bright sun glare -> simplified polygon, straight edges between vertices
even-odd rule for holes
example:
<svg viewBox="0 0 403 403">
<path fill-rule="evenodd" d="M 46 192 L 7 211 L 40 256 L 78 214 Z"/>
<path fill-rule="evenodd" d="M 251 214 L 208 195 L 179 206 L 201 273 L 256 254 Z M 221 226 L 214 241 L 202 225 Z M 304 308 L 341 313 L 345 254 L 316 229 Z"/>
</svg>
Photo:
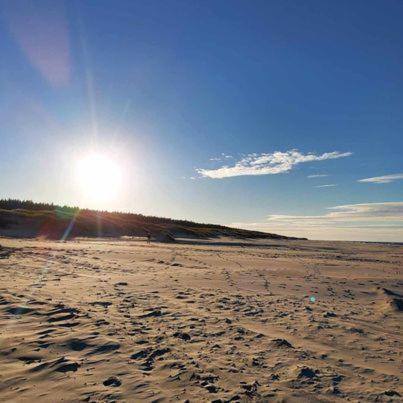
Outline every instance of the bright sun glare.
<svg viewBox="0 0 403 403">
<path fill-rule="evenodd" d="M 83 195 L 93 202 L 105 202 L 113 199 L 118 195 L 121 185 L 122 173 L 118 164 L 111 158 L 102 154 L 91 154 L 78 161 L 77 168 L 77 177 L 82 189 Z"/>
</svg>

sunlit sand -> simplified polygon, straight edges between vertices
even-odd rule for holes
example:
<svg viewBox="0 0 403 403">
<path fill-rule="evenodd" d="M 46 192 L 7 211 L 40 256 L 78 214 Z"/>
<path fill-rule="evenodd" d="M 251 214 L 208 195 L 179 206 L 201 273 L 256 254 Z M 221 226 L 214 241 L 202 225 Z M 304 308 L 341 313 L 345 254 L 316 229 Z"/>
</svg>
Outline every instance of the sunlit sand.
<svg viewBox="0 0 403 403">
<path fill-rule="evenodd" d="M 399 382 L 401 367 L 402 264 L 403 250 L 402 246 L 343 242 L 283 241 L 244 241 L 242 245 L 229 239 L 181 244 L 146 243 L 145 239 L 73 240 L 67 242 L 1 239 L 2 248 L 0 263 L 0 353 L 1 357 L 0 390 L 2 401 L 31 401 L 34 395 L 44 402 L 64 401 L 189 401 L 193 402 L 230 401 L 335 401 L 342 399 L 357 401 L 398 401 L 402 392 Z"/>
</svg>

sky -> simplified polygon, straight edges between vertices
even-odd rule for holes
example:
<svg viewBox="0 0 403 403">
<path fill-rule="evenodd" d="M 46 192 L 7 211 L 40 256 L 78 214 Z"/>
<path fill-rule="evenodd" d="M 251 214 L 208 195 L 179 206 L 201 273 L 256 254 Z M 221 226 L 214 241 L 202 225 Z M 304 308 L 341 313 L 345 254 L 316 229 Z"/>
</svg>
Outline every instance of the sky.
<svg viewBox="0 0 403 403">
<path fill-rule="evenodd" d="M 403 2 L 399 0 L 310 0 L 216 1 L 59 0 L 0 0 L 0 196 L 111 210 L 125 211 L 228 225 L 314 239 L 385 241 L 403 241 Z M 101 179 L 91 176 L 94 169 L 103 174 Z M 104 184 L 102 198 L 95 185 Z M 111 173 L 119 171 L 119 186 Z"/>
</svg>

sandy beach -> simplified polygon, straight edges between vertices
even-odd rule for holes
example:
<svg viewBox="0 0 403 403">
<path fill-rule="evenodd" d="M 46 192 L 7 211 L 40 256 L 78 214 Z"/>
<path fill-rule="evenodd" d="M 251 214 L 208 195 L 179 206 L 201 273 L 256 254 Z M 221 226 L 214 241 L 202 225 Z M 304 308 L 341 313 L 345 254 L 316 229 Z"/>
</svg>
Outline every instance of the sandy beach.
<svg viewBox="0 0 403 403">
<path fill-rule="evenodd" d="M 400 401 L 403 393 L 400 383 L 402 343 L 401 326 L 403 282 L 402 270 L 403 246 L 342 242 L 288 241 L 234 242 L 223 240 L 210 243 L 162 244 L 133 240 L 79 240 L 64 242 L 1 239 L 0 282 L 0 399 L 5 402 L 106 401 L 149 402 L 172 401 L 208 402 L 243 401 Z"/>
</svg>

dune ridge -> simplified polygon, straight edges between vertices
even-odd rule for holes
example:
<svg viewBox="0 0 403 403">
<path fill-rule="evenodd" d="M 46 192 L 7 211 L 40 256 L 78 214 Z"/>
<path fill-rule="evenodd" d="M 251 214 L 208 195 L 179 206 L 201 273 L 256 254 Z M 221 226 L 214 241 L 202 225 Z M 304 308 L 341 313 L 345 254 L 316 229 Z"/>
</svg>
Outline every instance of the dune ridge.
<svg viewBox="0 0 403 403">
<path fill-rule="evenodd" d="M 3 199 L 0 203 L 0 236 L 27 238 L 39 237 L 58 240 L 79 237 L 92 237 L 151 236 L 158 241 L 167 241 L 180 237 L 186 237 L 202 239 L 214 238 L 226 236 L 239 239 L 298 239 L 290 237 L 264 232 L 239 229 L 221 225 L 198 223 L 186 220 L 181 220 L 130 213 L 100 211 L 67 206 L 62 206 L 46 203 L 38 203 L 27 200 Z"/>
</svg>

